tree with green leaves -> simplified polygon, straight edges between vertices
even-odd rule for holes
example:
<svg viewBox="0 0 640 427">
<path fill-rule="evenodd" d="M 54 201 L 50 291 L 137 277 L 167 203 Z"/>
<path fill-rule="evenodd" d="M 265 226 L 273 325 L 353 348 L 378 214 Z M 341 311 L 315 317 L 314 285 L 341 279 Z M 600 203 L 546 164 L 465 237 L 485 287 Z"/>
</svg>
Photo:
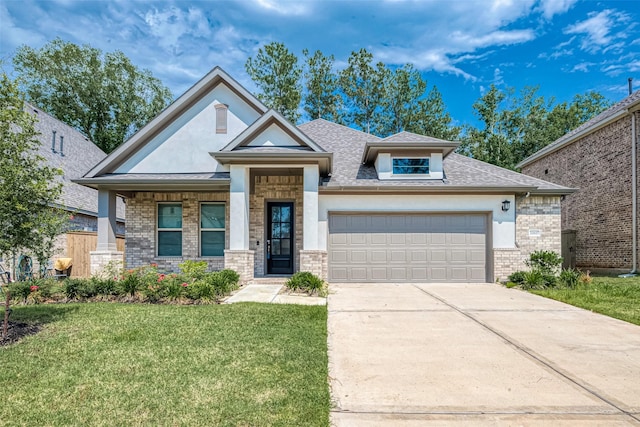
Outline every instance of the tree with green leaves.
<svg viewBox="0 0 640 427">
<path fill-rule="evenodd" d="M 379 112 L 383 100 L 385 96 L 385 78 L 387 73 L 385 65 L 380 62 L 373 66 L 373 55 L 364 48 L 356 52 L 352 52 L 349 58 L 347 67 L 340 72 L 339 83 L 348 109 L 347 118 L 347 123 L 353 123 L 366 133 L 371 133 L 374 126 L 375 117 Z"/>
<path fill-rule="evenodd" d="M 483 124 L 483 128 L 468 127 L 459 151 L 481 161 L 504 167 L 509 167 L 513 165 L 512 151 L 506 125 L 509 121 L 509 112 L 504 108 L 503 103 L 508 95 L 492 84 L 487 92 L 483 95 L 473 104 L 474 114 Z"/>
<path fill-rule="evenodd" d="M 501 90 L 492 84 L 489 89 L 473 106 L 476 115 L 483 124 L 481 129 L 468 126 L 459 151 L 474 158 L 514 170 L 515 165 L 590 119 L 610 106 L 609 102 L 598 92 L 588 92 L 583 95 L 575 95 L 571 103 L 566 102 L 553 106 L 554 100 L 547 100 L 538 94 L 538 87 L 524 87 L 517 97 L 513 89 Z"/>
<path fill-rule="evenodd" d="M 451 141 L 458 139 L 461 131 L 461 127 L 453 125 L 453 119 L 447 111 L 446 106 L 436 85 L 434 85 L 425 98 L 419 101 L 418 110 L 414 118 L 406 128 L 407 131 Z"/>
<path fill-rule="evenodd" d="M 343 124 L 342 98 L 339 91 L 338 80 L 337 74 L 333 71 L 334 61 L 334 55 L 326 56 L 319 50 L 310 55 L 309 51 L 306 49 L 302 51 L 305 58 L 305 67 L 304 78 L 305 82 L 304 109 L 312 120 L 322 118 L 339 124 Z"/>
<path fill-rule="evenodd" d="M 172 101 L 172 93 L 150 71 L 139 69 L 120 51 L 106 53 L 87 45 L 80 46 L 57 38 L 37 50 L 23 44 L 17 51 L 13 59 L 14 68 L 21 80 L 21 88 L 25 92 L 28 101 L 82 132 L 104 151 L 110 153 L 165 108 Z"/>
<path fill-rule="evenodd" d="M 302 69 L 295 54 L 288 50 L 283 43 L 273 42 L 259 49 L 255 58 L 249 58 L 245 64 L 246 71 L 260 89 L 258 97 L 267 107 L 273 108 L 294 124 L 298 121 L 300 115 L 299 108 L 302 95 L 302 88 L 301 79 Z"/>
<path fill-rule="evenodd" d="M 29 252 L 34 254 L 40 263 L 44 263 L 52 254 L 55 237 L 63 231 L 64 217 L 60 210 L 53 207 L 62 190 L 62 184 L 59 178 L 61 171 L 48 166 L 37 152 L 40 143 L 34 125 L 35 118 L 25 109 L 25 102 L 17 84 L 4 73 L 0 77 L 0 229 L 0 254 L 11 254 L 14 259 L 19 252 Z"/>
<path fill-rule="evenodd" d="M 383 137 L 393 134 L 408 130 L 417 119 L 420 111 L 420 99 L 424 94 L 427 85 L 418 71 L 411 64 L 407 64 L 392 71 L 387 68 L 383 68 L 384 97 L 381 101 L 381 110 L 376 125 L 376 134 Z"/>
</svg>

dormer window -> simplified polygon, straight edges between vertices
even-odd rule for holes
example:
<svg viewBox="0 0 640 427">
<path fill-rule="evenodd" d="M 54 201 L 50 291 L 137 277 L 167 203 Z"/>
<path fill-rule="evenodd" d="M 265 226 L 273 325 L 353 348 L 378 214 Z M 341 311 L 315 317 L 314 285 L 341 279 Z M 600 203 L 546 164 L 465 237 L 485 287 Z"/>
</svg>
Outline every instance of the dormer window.
<svg viewBox="0 0 640 427">
<path fill-rule="evenodd" d="M 394 157 L 392 160 L 392 175 L 429 175 L 430 171 L 429 161 L 429 157 L 422 157 L 404 158 Z"/>
<path fill-rule="evenodd" d="M 216 112 L 216 134 L 227 134 L 227 116 L 228 106 L 224 104 L 215 104 Z"/>
</svg>

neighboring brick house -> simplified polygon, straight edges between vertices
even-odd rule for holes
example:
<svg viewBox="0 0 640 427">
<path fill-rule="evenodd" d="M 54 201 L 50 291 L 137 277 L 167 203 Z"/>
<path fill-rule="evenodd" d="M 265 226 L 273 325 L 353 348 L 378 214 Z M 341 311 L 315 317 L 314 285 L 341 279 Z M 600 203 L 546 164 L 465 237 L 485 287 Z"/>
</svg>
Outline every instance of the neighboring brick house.
<svg viewBox="0 0 640 427">
<path fill-rule="evenodd" d="M 640 91 L 636 91 L 607 110 L 523 161 L 518 166 L 525 174 L 579 190 L 562 200 L 562 228 L 568 237 L 575 231 L 575 260 L 577 268 L 618 272 L 637 271 L 638 223 L 640 208 L 637 202 L 640 177 L 638 170 L 638 140 L 640 136 Z M 564 257 L 573 256 L 567 243 L 563 252 Z"/>
<path fill-rule="evenodd" d="M 183 260 L 206 260 L 210 269 L 234 268 L 245 282 L 257 277 L 289 275 L 297 271 L 310 271 L 334 282 L 492 282 L 524 267 L 523 261 L 533 249 L 560 251 L 560 197 L 573 190 L 453 153 L 458 143 L 405 132 L 384 139 L 320 119 L 296 127 L 259 101 L 220 68 L 215 68 L 124 144 L 75 182 L 98 189 L 102 215 L 98 231 L 98 249 L 91 261 L 95 267 L 122 256 L 115 246 L 113 202 L 118 194 L 127 197 L 126 268 L 156 263 L 161 270 L 175 271 Z"/>
<path fill-rule="evenodd" d="M 72 182 L 72 180 L 81 177 L 95 164 L 105 158 L 106 154 L 85 136 L 73 128 L 34 106 L 25 102 L 25 110 L 35 117 L 34 129 L 39 132 L 38 139 L 40 143 L 37 153 L 44 158 L 47 165 L 62 170 L 63 174 L 60 179 L 63 185 L 62 194 L 54 205 L 65 210 L 69 213 L 69 221 L 66 227 L 66 231 L 78 231 L 97 232 L 98 226 L 98 191 Z M 123 200 L 119 197 L 116 208 L 116 233 L 124 235 L 124 227 L 125 209 Z M 63 233 L 57 238 L 54 258 L 69 256 L 67 252 L 67 233 Z"/>
</svg>

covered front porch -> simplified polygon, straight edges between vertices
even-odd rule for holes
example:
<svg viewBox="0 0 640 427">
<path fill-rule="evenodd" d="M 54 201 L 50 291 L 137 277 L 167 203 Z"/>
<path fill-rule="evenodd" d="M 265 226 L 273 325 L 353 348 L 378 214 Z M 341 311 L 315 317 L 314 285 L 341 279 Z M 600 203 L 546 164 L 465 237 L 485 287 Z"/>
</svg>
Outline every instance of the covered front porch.
<svg viewBox="0 0 640 427">
<path fill-rule="evenodd" d="M 326 250 L 319 248 L 318 229 L 318 189 L 320 181 L 320 169 L 317 163 L 279 163 L 273 160 L 270 164 L 231 164 L 224 180 L 219 175 L 214 183 L 204 175 L 184 185 L 175 182 L 163 186 L 158 183 L 149 189 L 149 184 L 105 185 L 99 188 L 98 248 L 91 253 L 92 273 L 99 273 L 108 263 L 122 258 L 122 253 L 115 249 L 115 212 L 113 208 L 116 194 L 127 196 L 126 204 L 128 221 L 126 231 L 125 267 L 129 269 L 156 263 L 161 271 L 177 271 L 179 264 L 187 260 L 205 260 L 211 270 L 229 268 L 239 272 L 244 283 L 259 277 L 287 276 L 299 271 L 309 271 L 326 279 Z M 207 247 L 208 219 L 202 218 L 208 210 L 202 206 L 218 206 L 217 211 L 225 214 L 216 219 L 220 248 L 212 253 Z M 160 235 L 165 231 L 163 213 L 168 205 L 176 208 L 175 220 L 168 229 L 178 241 L 175 251 L 169 255 L 161 249 L 162 241 Z"/>
</svg>

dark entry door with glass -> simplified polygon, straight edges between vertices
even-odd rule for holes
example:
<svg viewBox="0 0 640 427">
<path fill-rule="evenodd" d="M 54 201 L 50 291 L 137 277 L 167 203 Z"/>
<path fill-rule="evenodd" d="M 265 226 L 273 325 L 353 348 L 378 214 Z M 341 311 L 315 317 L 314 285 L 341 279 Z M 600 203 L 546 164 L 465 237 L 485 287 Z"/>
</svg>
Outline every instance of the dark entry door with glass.
<svg viewBox="0 0 640 427">
<path fill-rule="evenodd" d="M 294 232 L 293 228 L 294 220 L 294 211 L 292 202 L 268 202 L 267 207 L 267 274 L 288 274 L 293 273 L 293 266 Z"/>
</svg>

